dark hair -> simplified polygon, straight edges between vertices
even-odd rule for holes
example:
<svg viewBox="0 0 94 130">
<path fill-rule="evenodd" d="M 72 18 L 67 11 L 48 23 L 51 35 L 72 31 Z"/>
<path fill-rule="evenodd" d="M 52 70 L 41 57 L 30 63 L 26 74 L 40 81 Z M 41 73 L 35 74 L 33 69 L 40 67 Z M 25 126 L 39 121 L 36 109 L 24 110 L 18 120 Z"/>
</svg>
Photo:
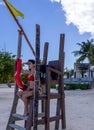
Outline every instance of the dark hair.
<svg viewBox="0 0 94 130">
<path fill-rule="evenodd" d="M 29 59 L 28 62 L 32 62 L 30 63 L 35 64 L 35 60 L 31 59 Z"/>
</svg>

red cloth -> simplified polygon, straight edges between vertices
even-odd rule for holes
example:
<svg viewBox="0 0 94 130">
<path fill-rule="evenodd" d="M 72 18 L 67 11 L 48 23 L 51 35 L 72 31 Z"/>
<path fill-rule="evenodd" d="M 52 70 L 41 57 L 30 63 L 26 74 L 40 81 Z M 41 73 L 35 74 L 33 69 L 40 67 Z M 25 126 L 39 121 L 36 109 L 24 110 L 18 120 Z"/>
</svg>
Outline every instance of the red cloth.
<svg viewBox="0 0 94 130">
<path fill-rule="evenodd" d="M 15 69 L 14 78 L 18 87 L 23 90 L 26 90 L 27 88 L 22 81 L 20 76 L 22 65 L 22 60 L 18 58 L 17 60 L 16 58 L 16 65 Z"/>
</svg>

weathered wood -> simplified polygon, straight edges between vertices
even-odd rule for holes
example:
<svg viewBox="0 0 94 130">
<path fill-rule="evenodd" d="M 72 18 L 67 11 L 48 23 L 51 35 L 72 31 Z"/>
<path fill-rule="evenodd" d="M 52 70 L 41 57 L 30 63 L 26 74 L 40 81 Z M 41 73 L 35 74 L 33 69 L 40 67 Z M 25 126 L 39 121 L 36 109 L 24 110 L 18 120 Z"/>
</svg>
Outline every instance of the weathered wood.
<svg viewBox="0 0 94 130">
<path fill-rule="evenodd" d="M 17 112 L 16 111 L 16 110 L 18 102 L 18 98 L 17 94 L 18 90 L 18 87 L 15 83 L 14 97 L 12 106 L 9 119 L 8 118 L 8 122 L 7 125 L 6 130 L 14 130 L 14 128 L 10 128 L 9 124 L 12 124 L 16 122 L 13 120 L 12 114 Z M 22 32 L 20 31 L 18 31 L 18 47 L 17 54 L 17 58 L 20 58 L 21 54 L 21 50 L 22 38 Z"/>
<path fill-rule="evenodd" d="M 59 70 L 57 70 L 53 68 L 49 67 L 50 71 L 57 73 L 59 75 L 61 75 L 63 73 Z"/>
<path fill-rule="evenodd" d="M 31 99 L 30 104 L 30 106 L 28 118 L 26 122 L 25 121 L 26 125 L 25 123 L 26 129 L 27 130 L 31 130 L 31 127 L 33 123 L 33 99 Z"/>
<path fill-rule="evenodd" d="M 59 62 L 59 60 L 55 60 L 53 61 L 49 61 L 48 65 L 56 69 L 57 70 L 58 70 Z"/>
<path fill-rule="evenodd" d="M 50 122 L 57 121 L 61 119 L 61 115 L 57 116 L 55 116 L 49 117 L 49 124 L 50 126 Z M 38 125 L 43 124 L 45 124 L 46 120 L 46 118 L 41 118 L 43 119 L 38 120 Z"/>
<path fill-rule="evenodd" d="M 43 60 L 42 64 L 47 64 L 48 53 L 48 49 L 49 43 L 47 42 L 45 42 L 44 49 Z"/>
<path fill-rule="evenodd" d="M 38 89 L 40 86 L 40 27 L 37 23 L 36 28 L 36 48 L 35 46 L 36 50 L 35 65 L 35 73 L 34 88 L 34 99 L 33 102 L 34 100 L 33 107 L 33 130 L 37 130 L 37 126 L 38 116 L 38 101 L 39 93 Z"/>
<path fill-rule="evenodd" d="M 66 123 L 65 110 L 65 99 L 64 86 L 64 81 L 62 76 L 59 78 L 61 78 L 60 82 L 61 86 L 60 89 L 61 95 L 61 99 L 63 100 L 60 100 L 61 112 L 62 118 L 61 123 L 62 121 L 62 129 L 65 129 L 66 127 Z M 59 58 L 60 64 L 59 65 L 60 69 L 62 72 L 63 75 L 64 73 L 64 54 L 65 56 L 64 50 L 64 46 L 65 34 L 61 34 L 60 37 L 60 45 Z M 63 53 L 62 51 L 63 49 Z"/>
<path fill-rule="evenodd" d="M 14 117 L 15 121 L 22 120 L 27 120 L 28 118 L 28 116 L 25 116 L 15 113 L 11 115 Z"/>
<path fill-rule="evenodd" d="M 38 92 L 38 88 L 40 85 L 39 71 L 40 69 L 40 27 L 37 23 L 36 28 L 36 47 L 35 45 L 36 50 L 35 63 L 35 73 L 34 88 L 34 97 L 30 105 L 30 108 L 29 115 L 28 119 L 26 123 L 26 130 L 31 130 L 32 123 L 33 125 L 33 130 L 37 130 L 37 126 L 38 116 L 38 96 L 39 98 Z"/>
<path fill-rule="evenodd" d="M 49 98 L 51 99 L 55 99 L 58 98 L 56 99 L 60 98 L 60 94 L 56 93 L 49 93 Z M 39 98 L 39 100 L 47 100 L 47 95 L 40 95 Z"/>
<path fill-rule="evenodd" d="M 45 130 L 49 130 L 50 128 L 49 124 L 50 110 L 50 78 L 51 72 L 50 74 L 49 68 L 46 68 L 46 75 L 47 73 L 46 82 L 46 93 L 47 97 L 45 107 L 45 119 L 46 117 L 45 122 Z"/>
<path fill-rule="evenodd" d="M 59 59 L 55 61 L 51 61 L 49 65 L 48 66 L 46 65 L 45 89 L 46 89 L 44 94 L 39 95 L 38 89 L 40 86 L 40 26 L 38 25 L 36 25 L 36 48 L 35 67 L 35 72 L 34 91 L 34 97 L 30 100 L 30 104 L 29 115 L 25 117 L 21 116 L 23 115 L 16 114 L 16 110 L 18 101 L 18 97 L 16 94 L 18 90 L 18 88 L 19 87 L 15 86 L 14 98 L 10 116 L 6 130 L 12 130 L 16 129 L 23 130 L 31 130 L 31 126 L 33 129 L 33 130 L 37 130 L 37 126 L 40 124 L 44 124 L 45 126 L 45 130 L 50 130 L 50 122 L 55 121 L 55 130 L 58 130 L 59 128 L 59 123 L 61 119 L 62 127 L 61 129 L 65 129 L 66 128 L 65 113 L 65 103 L 64 84 L 63 80 L 64 66 L 64 34 L 61 34 L 60 37 L 60 42 L 59 55 Z M 56 114 L 55 116 L 51 116 L 50 118 L 50 100 L 53 99 L 57 99 Z M 20 58 L 21 56 L 21 48 L 22 36 L 23 32 L 21 31 L 19 31 L 18 48 L 17 54 L 17 58 Z M 47 64 L 48 47 L 48 43 L 45 43 L 43 63 L 46 64 Z M 50 91 L 50 87 L 52 83 L 58 84 L 58 92 L 54 93 L 51 93 Z M 25 122 L 25 127 L 27 128 L 20 127 L 22 126 L 15 125 L 15 121 L 19 121 L 17 120 L 24 120 Z M 42 100 L 43 104 L 42 102 L 42 113 L 38 113 L 38 104 L 39 100 Z M 57 75 L 57 77 L 54 81 L 52 77 L 52 72 Z M 38 118 L 39 117 L 41 118 Z"/>
<path fill-rule="evenodd" d="M 9 124 L 10 127 L 14 129 L 21 130 L 26 130 L 26 128 L 24 128 L 15 124 Z"/>
<path fill-rule="evenodd" d="M 60 41 L 59 56 L 59 69 L 62 73 L 63 74 L 59 76 L 59 87 L 58 92 L 60 95 L 60 99 L 57 100 L 57 106 L 56 115 L 60 115 L 60 111 L 61 109 L 62 121 L 61 119 L 62 125 L 62 129 L 65 129 L 66 128 L 65 113 L 65 101 L 64 96 L 65 98 L 64 91 L 64 84 L 63 80 L 64 66 L 64 40 L 65 36 L 66 35 L 62 34 L 60 36 Z M 59 121 L 56 121 L 55 126 L 55 130 L 58 130 L 59 128 Z"/>
<path fill-rule="evenodd" d="M 43 61 L 42 64 L 46 65 L 47 63 L 48 53 L 48 49 L 49 43 L 47 42 L 45 42 L 44 49 L 43 57 Z M 46 90 L 46 83 L 44 78 L 42 82 L 42 88 L 44 94 Z M 40 111 L 45 112 L 45 102 L 46 101 L 42 100 L 42 110 Z"/>
</svg>

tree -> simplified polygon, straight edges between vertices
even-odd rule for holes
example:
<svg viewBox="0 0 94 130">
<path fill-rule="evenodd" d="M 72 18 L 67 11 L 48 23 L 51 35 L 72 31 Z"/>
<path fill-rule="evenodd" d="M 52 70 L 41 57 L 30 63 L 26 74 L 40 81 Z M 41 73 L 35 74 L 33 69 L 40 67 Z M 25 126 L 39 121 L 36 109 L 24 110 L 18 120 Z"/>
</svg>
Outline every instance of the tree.
<svg viewBox="0 0 94 130">
<path fill-rule="evenodd" d="M 8 52 L 0 51 L 0 83 L 5 83 L 9 80 L 13 80 L 14 71 L 15 63 L 15 56 L 17 55 L 13 55 L 13 54 Z"/>
<path fill-rule="evenodd" d="M 70 70 L 66 67 L 64 70 L 64 75 L 68 77 L 66 78 L 69 78 L 73 76 L 74 74 L 74 69 L 70 69 Z"/>
<path fill-rule="evenodd" d="M 74 51 L 73 50 L 74 56 L 80 56 L 77 60 L 76 62 L 80 63 L 81 62 L 82 62 L 87 58 L 90 64 L 93 65 L 94 65 L 94 48 L 93 39 L 89 40 L 87 40 L 87 42 L 78 43 L 76 44 L 80 46 L 80 50 Z M 91 88 L 94 87 L 94 79 L 93 77 L 90 87 L 91 85 Z"/>
<path fill-rule="evenodd" d="M 80 46 L 80 49 L 76 51 L 71 52 L 74 53 L 74 56 L 80 56 L 77 60 L 76 62 L 80 63 L 81 62 L 82 62 L 87 58 L 90 64 L 94 65 L 94 50 L 93 39 L 89 40 L 87 40 L 87 42 L 78 43 L 76 44 Z"/>
</svg>

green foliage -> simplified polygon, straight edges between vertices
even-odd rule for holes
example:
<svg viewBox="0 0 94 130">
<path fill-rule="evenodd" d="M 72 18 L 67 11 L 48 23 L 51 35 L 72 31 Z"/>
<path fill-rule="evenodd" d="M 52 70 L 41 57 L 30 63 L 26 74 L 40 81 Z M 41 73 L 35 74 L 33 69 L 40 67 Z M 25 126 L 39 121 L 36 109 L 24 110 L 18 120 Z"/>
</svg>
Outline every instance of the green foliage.
<svg viewBox="0 0 94 130">
<path fill-rule="evenodd" d="M 14 74 L 15 60 L 15 56 L 17 55 L 12 55 L 12 53 L 1 51 L 0 52 L 0 83 L 5 83 L 9 80 L 13 81 L 14 80 L 14 76 L 13 78 Z"/>
<path fill-rule="evenodd" d="M 28 76 L 26 74 L 22 74 L 21 76 L 21 80 L 25 83 L 23 84 L 27 84 L 26 76 Z"/>
<path fill-rule="evenodd" d="M 70 69 L 70 70 L 66 67 L 64 70 L 64 76 L 67 76 L 67 78 L 72 77 L 74 74 L 74 69 Z"/>
<path fill-rule="evenodd" d="M 56 89 L 56 84 L 51 84 L 51 88 Z"/>
<path fill-rule="evenodd" d="M 87 58 L 90 64 L 94 65 L 94 46 L 93 39 L 89 40 L 85 41 L 87 42 L 77 43 L 77 44 L 80 48 L 81 49 L 71 52 L 74 53 L 74 56 L 79 56 L 79 57 L 76 62 L 80 63 L 81 62 L 82 62 Z"/>
<path fill-rule="evenodd" d="M 67 90 L 72 90 L 79 89 L 83 90 L 90 89 L 90 85 L 88 84 L 75 84 L 71 83 L 67 83 L 63 85 L 65 86 L 64 89 Z M 54 89 L 58 89 L 56 86 L 56 84 L 51 84 L 51 88 Z"/>
<path fill-rule="evenodd" d="M 83 90 L 90 89 L 90 85 L 88 84 L 76 84 L 70 83 L 66 83 L 65 86 L 66 86 L 65 89 L 68 90 L 69 90 L 82 89 Z"/>
</svg>

